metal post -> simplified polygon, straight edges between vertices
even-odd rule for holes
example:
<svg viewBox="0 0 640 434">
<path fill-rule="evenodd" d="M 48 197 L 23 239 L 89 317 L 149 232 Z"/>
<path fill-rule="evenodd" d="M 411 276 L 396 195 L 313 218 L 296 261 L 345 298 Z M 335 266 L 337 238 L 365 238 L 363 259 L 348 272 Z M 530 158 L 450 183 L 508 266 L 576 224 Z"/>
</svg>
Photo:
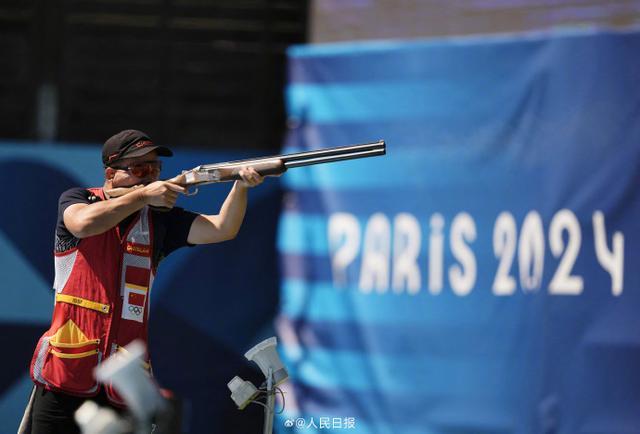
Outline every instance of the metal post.
<svg viewBox="0 0 640 434">
<path fill-rule="evenodd" d="M 264 423 L 264 427 L 263 434 L 272 434 L 273 429 L 275 402 L 275 388 L 273 382 L 273 369 L 269 367 L 268 371 L 267 382 L 267 398 L 265 412 Z"/>
</svg>

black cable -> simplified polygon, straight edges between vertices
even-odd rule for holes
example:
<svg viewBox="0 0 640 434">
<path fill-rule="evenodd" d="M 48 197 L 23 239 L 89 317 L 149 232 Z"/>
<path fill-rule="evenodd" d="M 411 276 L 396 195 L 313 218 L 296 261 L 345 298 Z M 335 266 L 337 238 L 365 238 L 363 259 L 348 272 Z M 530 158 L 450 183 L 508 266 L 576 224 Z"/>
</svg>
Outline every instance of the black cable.
<svg viewBox="0 0 640 434">
<path fill-rule="evenodd" d="M 276 387 L 276 390 L 281 394 L 282 400 L 282 409 L 278 412 L 275 414 L 281 414 L 284 412 L 285 408 L 285 399 L 284 392 L 278 387 Z"/>
<path fill-rule="evenodd" d="M 282 409 L 274 414 L 281 414 L 284 412 L 285 408 L 285 399 L 284 392 L 278 387 L 274 388 L 280 393 L 282 400 Z M 266 409 L 266 405 L 263 403 L 254 399 L 251 402 L 259 404 L 265 407 Z M 268 395 L 269 392 L 265 390 L 259 390 L 259 393 L 262 394 Z"/>
</svg>

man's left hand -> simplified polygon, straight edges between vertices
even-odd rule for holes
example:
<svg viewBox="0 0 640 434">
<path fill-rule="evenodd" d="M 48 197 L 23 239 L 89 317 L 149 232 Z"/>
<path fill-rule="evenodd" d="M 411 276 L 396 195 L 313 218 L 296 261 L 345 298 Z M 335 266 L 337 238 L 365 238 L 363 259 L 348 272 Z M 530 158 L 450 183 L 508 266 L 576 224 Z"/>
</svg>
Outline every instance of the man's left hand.
<svg viewBox="0 0 640 434">
<path fill-rule="evenodd" d="M 248 188 L 254 187 L 260 184 L 264 181 L 264 177 L 259 174 L 253 167 L 244 167 L 237 172 L 243 180 L 238 181 L 239 185 L 243 187 Z"/>
</svg>

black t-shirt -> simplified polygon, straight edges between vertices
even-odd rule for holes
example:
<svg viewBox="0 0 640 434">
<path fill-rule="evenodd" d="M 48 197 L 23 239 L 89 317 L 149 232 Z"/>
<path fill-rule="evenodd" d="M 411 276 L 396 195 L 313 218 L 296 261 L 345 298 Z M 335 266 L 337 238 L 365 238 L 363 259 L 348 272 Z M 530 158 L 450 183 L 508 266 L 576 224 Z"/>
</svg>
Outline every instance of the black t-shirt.
<svg viewBox="0 0 640 434">
<path fill-rule="evenodd" d="M 156 267 L 162 259 L 178 248 L 192 245 L 187 242 L 188 235 L 193 221 L 198 214 L 183 209 L 179 207 L 174 207 L 170 211 L 160 212 L 152 209 L 154 243 L 153 250 L 153 263 Z M 66 191 L 60 196 L 58 208 L 58 216 L 55 237 L 55 252 L 63 252 L 78 245 L 80 240 L 69 232 L 64 223 L 63 214 L 68 206 L 78 203 L 90 204 L 102 200 L 84 188 L 73 188 Z M 119 223 L 121 234 L 127 227 L 138 213 L 134 213 Z"/>
</svg>

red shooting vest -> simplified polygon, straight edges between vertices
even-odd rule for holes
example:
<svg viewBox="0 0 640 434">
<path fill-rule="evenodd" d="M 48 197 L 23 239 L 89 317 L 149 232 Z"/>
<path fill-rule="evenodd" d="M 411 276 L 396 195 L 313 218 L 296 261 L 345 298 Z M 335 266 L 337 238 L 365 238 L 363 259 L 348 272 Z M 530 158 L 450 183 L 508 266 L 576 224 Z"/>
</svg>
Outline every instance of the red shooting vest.
<svg viewBox="0 0 640 434">
<path fill-rule="evenodd" d="M 140 339 L 147 345 L 147 335 L 149 296 L 155 272 L 152 262 L 153 242 L 152 218 L 148 207 L 144 207 L 137 214 L 123 234 L 117 226 L 101 234 L 81 239 L 77 247 L 55 254 L 55 302 L 51 326 L 38 341 L 31 363 L 31 376 L 34 382 L 49 390 L 60 391 L 76 396 L 87 397 L 95 396 L 100 389 L 93 372 L 99 363 L 135 339 Z M 111 386 L 105 385 L 108 398 L 115 404 L 124 405 Z M 92 193 L 104 200 L 102 188 L 89 188 Z"/>
</svg>

